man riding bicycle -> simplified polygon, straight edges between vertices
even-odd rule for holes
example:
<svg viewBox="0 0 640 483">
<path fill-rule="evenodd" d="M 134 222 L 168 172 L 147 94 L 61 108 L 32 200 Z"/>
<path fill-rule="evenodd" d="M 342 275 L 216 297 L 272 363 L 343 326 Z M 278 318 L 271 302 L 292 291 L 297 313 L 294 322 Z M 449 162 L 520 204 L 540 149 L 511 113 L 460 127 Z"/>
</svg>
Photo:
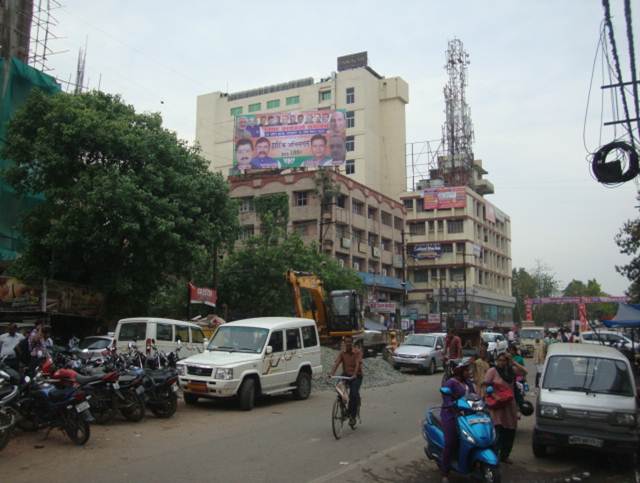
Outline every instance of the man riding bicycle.
<svg viewBox="0 0 640 483">
<path fill-rule="evenodd" d="M 344 344 L 343 348 L 336 360 L 330 375 L 334 376 L 337 369 L 342 363 L 343 369 L 343 375 L 350 378 L 348 382 L 349 388 L 349 402 L 348 406 L 349 418 L 349 425 L 353 428 L 356 423 L 356 418 L 360 401 L 360 396 L 359 391 L 363 380 L 362 363 L 362 352 L 357 348 L 353 346 L 353 338 L 347 335 L 343 340 Z"/>
<path fill-rule="evenodd" d="M 455 329 L 449 328 L 447 336 L 445 340 L 444 355 L 444 359 L 447 364 L 447 374 L 449 371 L 452 361 L 457 361 L 462 359 L 463 355 L 461 338 L 457 335 Z"/>
</svg>

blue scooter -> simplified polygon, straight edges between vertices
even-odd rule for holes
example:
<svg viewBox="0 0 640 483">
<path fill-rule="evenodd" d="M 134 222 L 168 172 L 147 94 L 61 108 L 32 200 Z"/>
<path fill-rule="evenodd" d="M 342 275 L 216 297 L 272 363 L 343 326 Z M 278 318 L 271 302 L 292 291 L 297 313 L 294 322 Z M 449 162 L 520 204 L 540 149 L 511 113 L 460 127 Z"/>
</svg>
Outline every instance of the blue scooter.
<svg viewBox="0 0 640 483">
<path fill-rule="evenodd" d="M 457 421 L 459 441 L 457 449 L 452 456 L 452 471 L 464 476 L 470 476 L 479 481 L 486 483 L 500 483 L 501 479 L 500 475 L 499 460 L 494 450 L 495 432 L 492 420 L 485 407 L 484 401 L 477 397 L 461 397 L 452 404 L 458 413 Z M 445 441 L 440 416 L 440 407 L 428 408 L 422 431 L 423 437 L 426 441 L 425 452 L 428 458 L 437 462 L 441 461 Z M 451 395 L 451 389 L 443 386 L 440 390 L 443 395 Z M 493 388 L 489 387 L 486 392 L 491 393 Z"/>
</svg>

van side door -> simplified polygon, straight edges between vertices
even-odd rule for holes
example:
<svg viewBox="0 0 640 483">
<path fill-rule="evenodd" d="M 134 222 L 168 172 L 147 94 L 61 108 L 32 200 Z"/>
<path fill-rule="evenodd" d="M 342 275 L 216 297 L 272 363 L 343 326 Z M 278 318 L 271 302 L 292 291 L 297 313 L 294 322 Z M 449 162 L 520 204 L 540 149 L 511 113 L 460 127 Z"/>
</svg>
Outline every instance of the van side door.
<svg viewBox="0 0 640 483">
<path fill-rule="evenodd" d="M 155 325 L 156 329 L 155 333 L 155 337 L 156 345 L 158 349 L 166 354 L 174 350 L 174 325 L 170 323 L 160 322 L 156 322 Z"/>
<path fill-rule="evenodd" d="M 204 334 L 201 328 L 194 327 L 190 327 L 190 337 L 191 343 L 195 352 L 193 353 L 199 353 L 203 352 L 204 348 L 203 344 L 204 340 Z"/>
<path fill-rule="evenodd" d="M 267 345 L 272 347 L 272 354 L 265 353 L 262 366 L 262 374 L 261 376 L 263 389 L 268 390 L 273 390 L 285 386 L 287 383 L 285 352 L 284 331 L 280 329 L 272 331 L 268 340 Z"/>
<path fill-rule="evenodd" d="M 189 327 L 184 325 L 178 324 L 174 324 L 174 331 L 175 335 L 174 340 L 174 349 L 177 345 L 177 341 L 180 340 L 181 342 L 181 349 L 179 355 L 180 359 L 188 357 L 195 354 L 191 349 L 192 346 L 190 342 Z"/>
<path fill-rule="evenodd" d="M 286 329 L 285 330 L 286 348 L 285 357 L 287 378 L 286 382 L 289 383 L 295 382 L 297 375 L 299 366 L 302 360 L 302 344 L 300 331 L 299 327 Z"/>
</svg>

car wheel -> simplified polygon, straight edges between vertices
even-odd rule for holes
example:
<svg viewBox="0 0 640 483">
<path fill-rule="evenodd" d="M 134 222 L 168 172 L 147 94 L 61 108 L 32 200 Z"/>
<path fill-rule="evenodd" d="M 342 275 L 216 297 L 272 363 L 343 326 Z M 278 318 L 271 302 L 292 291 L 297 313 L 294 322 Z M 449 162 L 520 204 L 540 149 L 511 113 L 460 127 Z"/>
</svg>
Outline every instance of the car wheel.
<svg viewBox="0 0 640 483">
<path fill-rule="evenodd" d="M 242 384 L 238 392 L 239 404 L 241 409 L 247 411 L 253 409 L 255 402 L 255 381 L 250 378 L 246 378 Z"/>
<path fill-rule="evenodd" d="M 428 375 L 433 375 L 436 371 L 436 364 L 434 359 L 431 359 L 431 360 L 426 371 Z"/>
<path fill-rule="evenodd" d="M 305 371 L 301 371 L 298 375 L 296 382 L 296 387 L 293 394 L 294 394 L 295 399 L 304 400 L 308 398 L 311 392 L 311 377 L 309 373 Z"/>
</svg>

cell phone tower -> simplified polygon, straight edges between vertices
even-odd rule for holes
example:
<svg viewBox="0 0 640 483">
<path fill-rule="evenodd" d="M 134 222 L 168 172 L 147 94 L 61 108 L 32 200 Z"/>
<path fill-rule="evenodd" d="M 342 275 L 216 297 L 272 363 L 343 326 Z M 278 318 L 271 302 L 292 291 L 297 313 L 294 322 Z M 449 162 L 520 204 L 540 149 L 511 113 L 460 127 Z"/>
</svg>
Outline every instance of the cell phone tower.
<svg viewBox="0 0 640 483">
<path fill-rule="evenodd" d="M 471 173 L 474 157 L 472 144 L 474 139 L 474 135 L 469 106 L 466 101 L 467 69 L 470 62 L 469 55 L 464 49 L 463 42 L 455 38 L 449 42 L 446 52 L 447 63 L 445 67 L 448 75 L 448 81 L 444 89 L 446 119 L 442 129 L 443 137 L 444 156 L 439 157 L 438 162 L 439 173 L 446 185 L 451 186 L 467 185 L 472 179 Z"/>
</svg>

